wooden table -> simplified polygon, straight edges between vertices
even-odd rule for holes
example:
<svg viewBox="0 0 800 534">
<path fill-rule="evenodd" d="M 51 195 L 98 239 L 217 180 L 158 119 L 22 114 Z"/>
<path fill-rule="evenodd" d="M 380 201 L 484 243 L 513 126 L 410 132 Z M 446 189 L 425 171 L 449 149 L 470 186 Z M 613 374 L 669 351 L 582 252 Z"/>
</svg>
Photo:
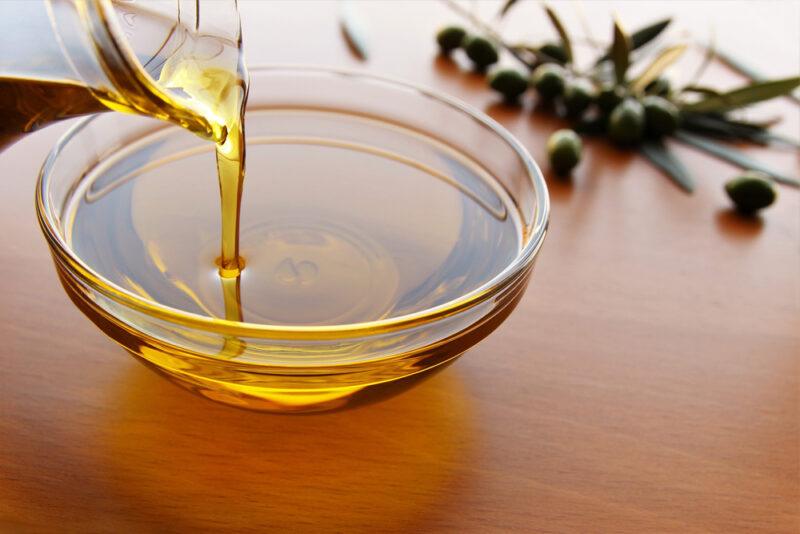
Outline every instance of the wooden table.
<svg viewBox="0 0 800 534">
<path fill-rule="evenodd" d="M 784 188 L 779 204 L 754 221 L 732 215 L 721 186 L 735 169 L 678 146 L 700 184 L 694 196 L 686 196 L 638 158 L 593 141 L 572 183 L 551 179 L 552 229 L 526 297 L 507 323 L 448 370 L 412 390 L 382 403 L 327 415 L 280 416 L 240 411 L 192 396 L 145 369 L 105 337 L 73 307 L 60 288 L 33 215 L 33 183 L 44 154 L 67 125 L 58 125 L 25 139 L 1 155 L 0 336 L 3 340 L 0 379 L 0 532 L 138 532 L 223 531 L 410 532 L 798 532 L 800 499 L 800 194 Z M 244 30 L 250 62 L 294 62 L 349 66 L 412 80 L 458 96 L 502 121 L 542 162 L 545 139 L 561 122 L 499 105 L 478 77 L 436 57 L 432 36 L 437 25 L 457 19 L 437 2 L 375 2 L 359 5 L 370 24 L 372 58 L 362 65 L 348 53 L 339 36 L 334 2 L 243 2 Z M 635 26 L 671 11 L 701 39 L 714 19 L 719 42 L 778 74 L 798 73 L 798 4 L 711 4 L 621 3 L 616 6 L 624 23 Z M 536 4 L 520 5 L 508 33 L 552 35 Z M 785 100 L 762 107 L 757 116 L 783 115 L 782 131 L 798 136 L 798 107 Z M 757 150 L 760 157 L 790 174 L 800 175 L 797 153 Z M 595 37 L 607 37 L 609 4 L 584 4 Z M 712 82 L 729 86 L 739 79 L 719 65 L 707 74 Z M 579 33 L 575 4 L 559 4 L 568 25 Z M 491 13 L 497 5 L 481 5 L 480 13 Z"/>
</svg>

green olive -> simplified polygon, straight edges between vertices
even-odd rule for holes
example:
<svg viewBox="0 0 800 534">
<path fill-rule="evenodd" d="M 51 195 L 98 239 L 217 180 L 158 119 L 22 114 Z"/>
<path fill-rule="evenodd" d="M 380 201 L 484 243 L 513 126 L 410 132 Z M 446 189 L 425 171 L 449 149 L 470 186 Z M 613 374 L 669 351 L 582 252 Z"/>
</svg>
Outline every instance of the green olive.
<svg viewBox="0 0 800 534">
<path fill-rule="evenodd" d="M 590 114 L 579 119 L 574 125 L 576 132 L 587 135 L 601 135 L 607 133 L 608 127 L 608 114 Z"/>
<path fill-rule="evenodd" d="M 566 110 L 568 115 L 574 117 L 579 117 L 589 106 L 595 98 L 595 90 L 593 85 L 588 81 L 584 79 L 574 79 L 567 83 L 565 88 L 563 97 Z"/>
<path fill-rule="evenodd" d="M 729 181 L 724 186 L 726 192 L 735 205 L 738 211 L 744 214 L 752 214 L 759 210 L 767 207 L 773 203 L 777 197 L 777 191 L 771 179 L 765 173 L 757 171 L 747 171 L 740 176 Z"/>
<path fill-rule="evenodd" d="M 659 137 L 672 134 L 676 129 L 678 125 L 679 115 L 679 111 L 677 107 L 669 101 L 664 98 L 657 96 L 647 96 L 642 99 L 645 115 L 646 130 L 648 134 L 655 137 Z"/>
<path fill-rule="evenodd" d="M 597 97 L 597 104 L 600 109 L 609 114 L 616 106 L 622 102 L 626 95 L 626 91 L 624 87 L 614 84 L 609 83 L 603 85 L 600 90 Z"/>
<path fill-rule="evenodd" d="M 565 84 L 565 69 L 559 65 L 551 63 L 547 63 L 539 66 L 534 70 L 531 76 L 530 83 L 536 90 L 541 98 L 546 101 L 551 100 L 560 95 L 564 92 Z"/>
<path fill-rule="evenodd" d="M 616 143 L 620 145 L 633 145 L 640 141 L 644 132 L 645 121 L 644 108 L 640 102 L 632 98 L 627 98 L 616 107 L 612 112 L 609 118 L 608 133 L 611 139 Z"/>
<path fill-rule="evenodd" d="M 568 58 L 566 52 L 564 48 L 561 44 L 550 42 L 543 45 L 539 47 L 539 51 L 555 61 L 560 64 L 565 64 Z"/>
<path fill-rule="evenodd" d="M 518 100 L 521 95 L 528 89 L 528 83 L 526 77 L 521 73 L 514 69 L 500 69 L 491 74 L 489 81 L 489 86 L 503 95 L 506 100 L 512 102 Z"/>
<path fill-rule="evenodd" d="M 581 158 L 582 144 L 580 137 L 572 130 L 568 129 L 562 129 L 553 133 L 549 138 L 547 144 L 547 151 L 551 167 L 559 175 L 567 175 L 579 162 Z"/>
<path fill-rule="evenodd" d="M 476 70 L 483 71 L 489 66 L 497 62 L 499 58 L 499 54 L 497 49 L 494 44 L 484 37 L 475 36 L 464 38 L 463 46 L 467 55 L 473 63 Z"/>
<path fill-rule="evenodd" d="M 452 25 L 441 28 L 436 35 L 436 40 L 443 54 L 448 54 L 461 46 L 467 34 L 466 30 L 462 27 Z"/>
</svg>

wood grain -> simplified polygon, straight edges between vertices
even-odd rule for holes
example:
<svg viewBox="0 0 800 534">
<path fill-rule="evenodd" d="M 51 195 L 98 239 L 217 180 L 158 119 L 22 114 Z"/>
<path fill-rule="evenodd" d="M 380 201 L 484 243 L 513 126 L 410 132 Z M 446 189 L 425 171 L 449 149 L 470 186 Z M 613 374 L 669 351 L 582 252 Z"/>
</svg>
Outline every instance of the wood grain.
<svg viewBox="0 0 800 534">
<path fill-rule="evenodd" d="M 735 170 L 678 146 L 698 181 L 697 193 L 687 197 L 638 158 L 593 141 L 571 184 L 551 179 L 552 229 L 525 299 L 502 327 L 452 366 L 414 389 L 379 404 L 324 415 L 278 416 L 236 410 L 194 397 L 145 369 L 102 335 L 69 302 L 58 284 L 33 214 L 33 183 L 44 154 L 68 125 L 58 125 L 26 138 L 1 155 L 0 265 L 2 368 L 0 375 L 0 530 L 7 532 L 261 532 L 269 530 L 352 532 L 799 532 L 800 521 L 800 194 L 784 188 L 779 204 L 751 222 L 729 212 L 722 184 Z M 556 119 L 499 105 L 477 76 L 436 56 L 431 36 L 438 25 L 455 19 L 437 2 L 373 2 L 357 4 L 370 24 L 370 62 L 354 59 L 339 36 L 335 2 L 262 2 L 243 3 L 244 30 L 250 62 L 308 63 L 349 66 L 416 81 L 460 97 L 504 123 L 541 162 L 546 135 L 561 125 Z M 583 6 L 595 36 L 608 38 L 607 15 L 614 7 L 631 27 L 672 11 L 685 26 L 703 37 L 712 18 L 725 45 L 761 62 L 770 75 L 798 73 L 798 3 L 590 3 Z M 511 34 L 551 35 L 535 3 L 522 4 L 506 30 Z M 799 108 L 783 100 L 756 109 L 758 116 L 781 115 L 783 133 L 800 134 Z M 800 175 L 797 153 L 759 150 L 754 153 L 790 174 Z M 717 64 L 707 74 L 714 83 L 731 86 L 740 79 Z M 569 28 L 580 31 L 573 4 L 556 4 Z M 482 13 L 491 13 L 498 4 L 482 5 Z"/>
</svg>

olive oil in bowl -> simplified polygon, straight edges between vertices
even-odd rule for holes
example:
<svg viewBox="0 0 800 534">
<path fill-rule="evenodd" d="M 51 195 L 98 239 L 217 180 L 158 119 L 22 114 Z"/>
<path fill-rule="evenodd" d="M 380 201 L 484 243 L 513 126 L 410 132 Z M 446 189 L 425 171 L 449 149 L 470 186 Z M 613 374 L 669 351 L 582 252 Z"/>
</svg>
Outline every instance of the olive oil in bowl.
<svg viewBox="0 0 800 534">
<path fill-rule="evenodd" d="M 543 181 L 527 155 L 492 123 L 448 101 L 400 84 L 336 71 L 273 68 L 253 71 L 247 115 L 247 176 L 238 217 L 238 258 L 232 269 L 225 266 L 219 245 L 226 240 L 213 145 L 182 129 L 139 118 L 116 115 L 98 116 L 78 126 L 63 140 L 46 165 L 40 186 L 39 212 L 62 282 L 73 301 L 103 330 L 138 357 L 182 385 L 215 400 L 245 407 L 278 411 L 306 411 L 332 408 L 396 389 L 387 384 L 410 380 L 451 361 L 498 326 L 520 299 L 545 232 L 547 204 Z M 457 134 L 449 139 L 437 114 L 449 120 L 478 150 L 469 154 Z M 416 105 L 384 109 L 384 102 L 404 98 Z"/>
<path fill-rule="evenodd" d="M 254 109 L 248 112 L 248 187 L 242 201 L 240 248 L 242 268 L 236 292 L 228 293 L 218 275 L 221 231 L 213 150 L 176 129 L 164 129 L 106 158 L 84 178 L 65 210 L 67 245 L 86 265 L 109 282 L 150 301 L 188 313 L 218 319 L 230 319 L 232 307 L 241 322 L 287 326 L 332 326 L 377 321 L 416 313 L 439 306 L 475 290 L 501 272 L 519 253 L 523 239 L 519 217 L 508 195 L 478 167 L 433 140 L 375 120 L 337 112 L 296 109 Z M 448 174 L 368 141 L 382 136 L 430 150 L 454 171 Z"/>
</svg>

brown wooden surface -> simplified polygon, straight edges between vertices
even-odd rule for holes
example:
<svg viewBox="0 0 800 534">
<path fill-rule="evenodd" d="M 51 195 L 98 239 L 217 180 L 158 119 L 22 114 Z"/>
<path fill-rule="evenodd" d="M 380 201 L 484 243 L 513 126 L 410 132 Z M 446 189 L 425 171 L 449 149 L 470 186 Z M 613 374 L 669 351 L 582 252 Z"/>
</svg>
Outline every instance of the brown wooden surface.
<svg viewBox="0 0 800 534">
<path fill-rule="evenodd" d="M 328 415 L 276 416 L 237 410 L 194 397 L 145 369 L 106 338 L 70 304 L 58 284 L 33 215 L 34 176 L 47 151 L 66 125 L 58 125 L 25 139 L 0 156 L 0 271 L 2 362 L 0 377 L 0 531 L 148 532 L 296 530 L 300 531 L 597 532 L 798 532 L 800 499 L 800 194 L 784 188 L 778 205 L 753 222 L 733 216 L 720 186 L 735 169 L 679 147 L 700 182 L 695 196 L 686 196 L 637 158 L 592 141 L 572 184 L 551 180 L 552 228 L 526 297 L 507 323 L 449 369 L 412 390 L 382 403 Z M 349 66 L 421 82 L 462 98 L 503 122 L 541 160 L 546 135 L 561 124 L 556 120 L 499 106 L 478 77 L 436 58 L 431 35 L 439 24 L 455 19 L 437 2 L 394 2 L 362 4 L 370 25 L 372 59 L 360 65 L 341 43 L 333 2 L 244 2 L 244 28 L 250 62 L 294 62 Z M 630 27 L 671 11 L 701 40 L 714 21 L 719 43 L 750 58 L 770 74 L 798 73 L 798 3 L 585 3 L 584 8 L 596 37 L 608 35 L 607 13 L 615 8 Z M 521 7 L 508 32 L 548 34 L 547 23 L 534 4 Z M 756 116 L 784 115 L 783 132 L 798 136 L 798 106 L 782 101 L 757 110 Z M 797 153 L 758 150 L 758 155 L 791 174 L 800 175 Z M 713 83 L 732 85 L 738 78 L 717 65 L 708 72 Z M 570 26 L 578 31 L 574 4 L 559 5 Z"/>
</svg>

